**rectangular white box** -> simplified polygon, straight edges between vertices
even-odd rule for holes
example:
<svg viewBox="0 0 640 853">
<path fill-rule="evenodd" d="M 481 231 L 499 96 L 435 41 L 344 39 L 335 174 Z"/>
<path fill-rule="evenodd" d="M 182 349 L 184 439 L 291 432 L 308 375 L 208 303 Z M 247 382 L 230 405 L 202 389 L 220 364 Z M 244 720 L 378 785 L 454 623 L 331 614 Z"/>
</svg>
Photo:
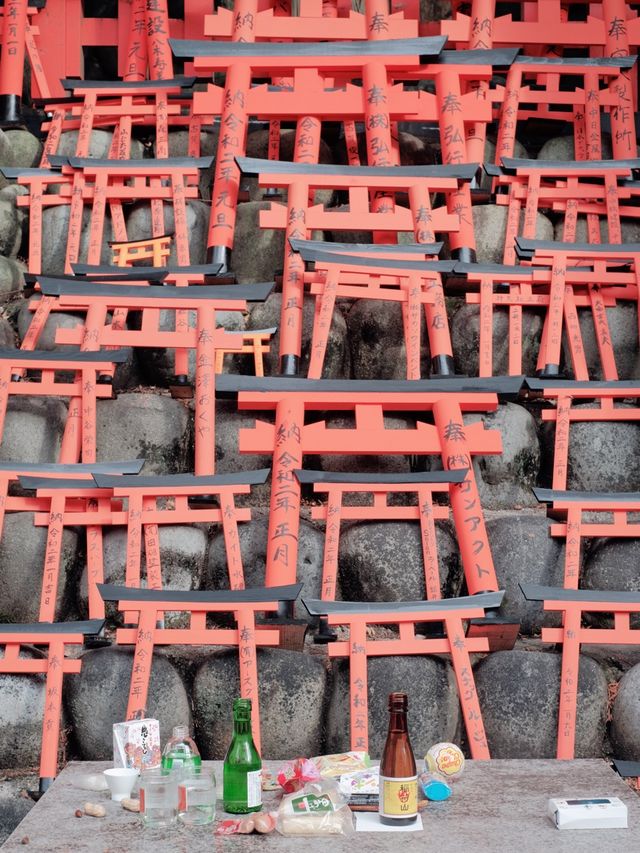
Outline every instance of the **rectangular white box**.
<svg viewBox="0 0 640 853">
<path fill-rule="evenodd" d="M 548 816 L 558 829 L 628 828 L 627 807 L 618 797 L 601 797 L 599 798 L 577 799 L 561 799 L 553 798 L 548 801 Z"/>
</svg>

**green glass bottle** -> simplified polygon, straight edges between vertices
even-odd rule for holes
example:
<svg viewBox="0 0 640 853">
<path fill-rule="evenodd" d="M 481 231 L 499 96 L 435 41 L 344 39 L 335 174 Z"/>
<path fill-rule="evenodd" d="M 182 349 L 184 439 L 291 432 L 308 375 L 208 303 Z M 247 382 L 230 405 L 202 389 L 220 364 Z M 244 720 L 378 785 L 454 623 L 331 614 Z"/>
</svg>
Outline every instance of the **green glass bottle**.
<svg viewBox="0 0 640 853">
<path fill-rule="evenodd" d="M 262 763 L 252 737 L 251 720 L 251 699 L 235 699 L 233 705 L 234 729 L 233 737 L 225 758 L 223 768 L 223 806 L 225 811 L 234 814 L 242 814 L 259 811 L 262 807 L 261 775 Z"/>
</svg>

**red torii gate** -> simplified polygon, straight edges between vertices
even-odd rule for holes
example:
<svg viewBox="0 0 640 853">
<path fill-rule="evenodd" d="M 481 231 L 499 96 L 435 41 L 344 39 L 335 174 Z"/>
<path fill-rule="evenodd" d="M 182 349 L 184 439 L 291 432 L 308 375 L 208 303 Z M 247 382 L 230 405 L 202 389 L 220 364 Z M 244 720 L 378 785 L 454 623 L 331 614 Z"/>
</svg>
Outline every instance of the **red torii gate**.
<svg viewBox="0 0 640 853">
<path fill-rule="evenodd" d="M 562 655 L 557 744 L 557 759 L 574 759 L 576 715 L 580 653 L 581 646 L 590 644 L 607 645 L 638 645 L 640 638 L 637 630 L 630 627 L 630 615 L 640 613 L 640 594 L 636 592 L 562 589 L 519 583 L 521 590 L 527 600 L 544 602 L 544 611 L 559 611 L 562 615 L 562 628 L 542 628 L 542 642 L 562 645 Z M 582 627 L 582 621 L 586 614 L 604 614 L 613 614 L 614 624 L 611 628 Z"/>
<path fill-rule="evenodd" d="M 485 430 L 482 422 L 468 425 L 463 424 L 463 412 L 495 410 L 499 395 L 517 395 L 522 383 L 521 377 L 481 380 L 448 377 L 425 381 L 310 380 L 293 378 L 254 378 L 225 375 L 218 378 L 216 391 L 220 396 L 238 395 L 239 409 L 275 410 L 275 425 L 258 421 L 254 429 L 240 429 L 239 446 L 242 453 L 273 453 L 272 483 L 265 583 L 269 586 L 294 581 L 296 576 L 300 502 L 300 488 L 293 471 L 301 467 L 304 454 L 440 454 L 445 470 L 469 469 L 467 478 L 449 492 L 469 593 L 498 589 L 471 459 L 474 454 L 501 453 L 500 433 Z M 354 412 L 357 426 L 350 429 L 329 429 L 324 422 L 305 423 L 305 412 Z M 385 429 L 384 413 L 432 413 L 435 425 L 418 422 L 415 429 Z"/>
<path fill-rule="evenodd" d="M 475 245 L 472 219 L 467 218 L 465 204 L 454 214 L 443 208 L 432 208 L 430 194 L 444 192 L 454 210 L 463 188 L 473 178 L 477 170 L 476 165 L 403 167 L 361 167 L 303 164 L 244 158 L 238 158 L 238 164 L 243 174 L 258 174 L 260 186 L 285 187 L 288 194 L 287 205 L 272 202 L 270 210 L 260 211 L 260 227 L 285 230 L 290 248 L 285 251 L 281 318 L 280 365 L 282 374 L 295 375 L 298 370 L 301 345 L 304 280 L 304 263 L 301 256 L 291 248 L 291 240 L 308 238 L 312 230 L 370 230 L 376 232 L 413 232 L 418 243 L 434 243 L 436 232 L 463 232 L 465 245 Z M 309 202 L 315 189 L 347 190 L 349 195 L 348 210 L 329 208 Z M 407 193 L 409 206 L 405 207 L 387 200 L 398 193 Z M 376 195 L 386 199 L 383 205 L 376 205 Z"/>
<path fill-rule="evenodd" d="M 144 590 L 103 584 L 99 588 L 103 601 L 117 601 L 120 610 L 138 613 L 137 627 L 117 629 L 116 637 L 117 645 L 135 645 L 126 718 L 131 719 L 144 710 L 146 706 L 154 646 L 175 644 L 191 646 L 237 646 L 240 672 L 240 696 L 252 700 L 253 718 L 253 733 L 256 746 L 260 750 L 260 722 L 257 657 L 257 646 L 278 646 L 281 635 L 277 627 L 264 627 L 256 625 L 256 613 L 280 613 L 285 605 L 292 605 L 301 590 L 301 584 L 270 588 L 193 592 L 148 589 Z M 163 625 L 165 612 L 187 612 L 190 616 L 190 626 L 186 628 L 158 628 L 158 621 Z M 206 628 L 207 615 L 217 613 L 231 614 L 236 624 L 234 628 Z"/>
<path fill-rule="evenodd" d="M 472 758 L 476 759 L 490 759 L 469 653 L 489 651 L 487 637 L 466 637 L 462 621 L 483 617 L 486 611 L 500 606 L 504 592 L 498 591 L 479 595 L 439 601 L 421 602 L 337 602 L 302 599 L 310 615 L 325 617 L 330 625 L 341 625 L 349 627 L 349 639 L 331 644 L 328 648 L 329 657 L 349 657 L 351 749 L 368 750 L 368 697 L 367 658 L 373 656 L 429 654 L 447 654 L 451 656 Z M 399 637 L 392 639 L 368 639 L 367 630 L 368 625 L 399 625 Z M 416 636 L 416 623 L 437 622 L 444 626 L 445 636 L 440 638 Z"/>
<path fill-rule="evenodd" d="M 0 643 L 4 648 L 4 653 L 0 660 L 0 674 L 45 675 L 45 690 L 38 792 L 33 795 L 36 800 L 49 789 L 57 773 L 57 767 L 63 680 L 64 674 L 79 673 L 81 669 L 82 659 L 65 657 L 66 647 L 84 644 L 87 636 L 99 634 L 104 624 L 103 619 L 77 622 L 21 624 L 0 624 Z M 34 646 L 47 648 L 47 657 L 21 658 L 22 647 Z"/>
</svg>

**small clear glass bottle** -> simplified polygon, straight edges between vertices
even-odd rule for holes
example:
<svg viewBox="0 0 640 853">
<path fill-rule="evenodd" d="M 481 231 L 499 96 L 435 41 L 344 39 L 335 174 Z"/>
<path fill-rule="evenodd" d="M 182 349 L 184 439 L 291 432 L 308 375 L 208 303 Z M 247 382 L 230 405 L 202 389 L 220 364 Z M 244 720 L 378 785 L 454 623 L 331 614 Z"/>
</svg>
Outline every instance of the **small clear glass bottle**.
<svg viewBox="0 0 640 853">
<path fill-rule="evenodd" d="M 171 737 L 165 746 L 162 755 L 161 767 L 163 772 L 167 773 L 173 770 L 195 772 L 199 772 L 201 768 L 201 759 L 199 751 L 194 741 L 190 736 L 188 726 L 175 726 Z"/>
</svg>

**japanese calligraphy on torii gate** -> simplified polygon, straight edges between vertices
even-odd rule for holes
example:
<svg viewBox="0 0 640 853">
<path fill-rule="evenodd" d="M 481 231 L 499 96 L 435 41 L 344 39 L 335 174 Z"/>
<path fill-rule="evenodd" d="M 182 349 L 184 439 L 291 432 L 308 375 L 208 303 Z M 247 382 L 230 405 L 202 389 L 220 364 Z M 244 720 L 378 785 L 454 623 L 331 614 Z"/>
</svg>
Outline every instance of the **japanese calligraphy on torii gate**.
<svg viewBox="0 0 640 853">
<path fill-rule="evenodd" d="M 295 581 L 296 576 L 300 502 L 300 488 L 294 471 L 302 466 L 304 454 L 437 455 L 446 470 L 470 469 L 467 478 L 451 489 L 450 496 L 469 593 L 498 589 L 477 486 L 472 467 L 472 457 L 477 454 L 494 454 L 502 452 L 499 432 L 485 430 L 483 423 L 463 424 L 463 412 L 485 412 L 497 409 L 498 397 L 516 396 L 523 382 L 519 377 L 481 380 L 455 378 L 421 381 L 314 380 L 290 378 L 272 379 L 222 375 L 217 382 L 217 394 L 223 396 L 238 395 L 239 408 L 275 412 L 275 424 L 257 421 L 254 429 L 240 429 L 239 444 L 242 453 L 273 453 L 273 461 L 266 572 L 266 585 L 271 586 Z M 306 412 L 351 412 L 355 417 L 355 428 L 330 429 L 324 422 L 305 423 Z M 385 429 L 384 414 L 430 413 L 436 425 L 418 421 L 415 428 Z"/>
</svg>

